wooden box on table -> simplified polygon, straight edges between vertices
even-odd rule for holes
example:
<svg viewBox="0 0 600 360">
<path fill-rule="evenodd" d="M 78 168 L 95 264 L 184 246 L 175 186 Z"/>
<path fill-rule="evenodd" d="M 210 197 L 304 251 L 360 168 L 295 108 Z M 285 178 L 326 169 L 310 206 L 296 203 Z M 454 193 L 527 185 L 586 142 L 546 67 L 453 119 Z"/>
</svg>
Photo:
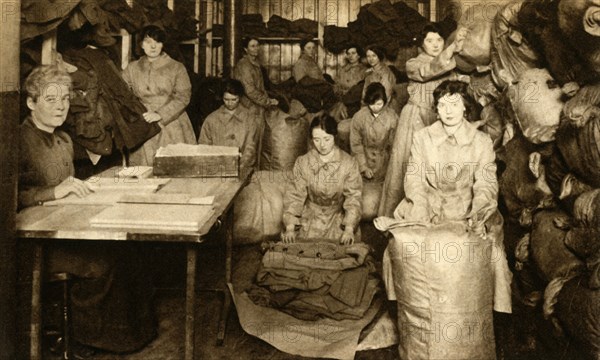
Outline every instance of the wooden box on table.
<svg viewBox="0 0 600 360">
<path fill-rule="evenodd" d="M 153 172 L 155 176 L 168 177 L 239 177 L 239 167 L 240 153 L 239 148 L 235 147 L 204 145 L 175 144 L 160 148 L 155 155 L 153 167 Z"/>
</svg>

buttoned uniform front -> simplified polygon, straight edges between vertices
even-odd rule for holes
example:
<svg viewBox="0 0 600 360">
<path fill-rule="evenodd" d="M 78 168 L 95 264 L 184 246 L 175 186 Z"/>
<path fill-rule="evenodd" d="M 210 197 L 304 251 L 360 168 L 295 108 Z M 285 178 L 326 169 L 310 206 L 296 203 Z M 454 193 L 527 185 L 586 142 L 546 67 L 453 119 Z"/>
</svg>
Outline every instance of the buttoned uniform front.
<svg viewBox="0 0 600 360">
<path fill-rule="evenodd" d="M 433 124 L 436 120 L 436 114 L 433 104 L 433 90 L 442 82 L 456 75 L 451 71 L 457 66 L 453 57 L 448 57 L 445 51 L 434 57 L 423 52 L 417 56 L 407 61 L 406 66 L 407 75 L 410 80 L 408 87 L 409 98 L 408 102 L 401 111 L 398 127 L 394 141 L 388 170 L 384 186 L 382 199 L 378 214 L 382 216 L 391 216 L 396 207 L 405 195 L 405 188 L 403 182 L 414 133 L 426 126 Z"/>
<path fill-rule="evenodd" d="M 239 80 L 243 85 L 245 94 L 242 97 L 241 101 L 243 105 L 257 115 L 262 116 L 265 108 L 269 107 L 269 97 L 266 90 L 263 76 L 261 71 L 259 62 L 255 59 L 252 59 L 249 55 L 245 55 L 242 59 L 240 59 L 234 68 L 233 74 L 233 78 Z"/>
<path fill-rule="evenodd" d="M 54 188 L 70 176 L 74 176 L 73 155 L 73 144 L 69 136 L 62 131 L 56 129 L 54 133 L 49 133 L 36 128 L 30 116 L 20 125 L 20 135 L 21 141 L 19 154 L 20 158 L 18 204 L 20 209 L 55 199 Z"/>
<path fill-rule="evenodd" d="M 200 144 L 228 146 L 237 147 L 240 149 L 242 156 L 240 160 L 240 170 L 250 170 L 256 164 L 257 133 L 258 129 L 254 114 L 253 114 L 241 104 L 231 112 L 223 105 L 207 117 L 203 123 L 198 142 Z"/>
<path fill-rule="evenodd" d="M 286 187 L 283 208 L 283 223 L 286 228 L 291 225 L 300 226 L 298 238 L 313 241 L 326 241 L 339 243 L 345 228 L 355 229 L 355 241 L 360 241 L 357 226 L 361 218 L 361 212 L 362 180 L 356 160 L 335 146 L 332 160 L 326 163 L 321 160 L 317 150 L 312 149 L 306 154 L 297 159 L 294 166 L 293 177 Z"/>
<path fill-rule="evenodd" d="M 495 155 L 491 138 L 486 134 L 476 129 L 474 125 L 463 119 L 453 136 L 449 136 L 440 121 L 415 133 L 411 151 L 411 155 L 405 181 L 406 196 L 394 211 L 394 218 L 399 220 L 418 221 L 434 224 L 442 224 L 447 222 L 472 220 L 483 222 L 492 216 L 497 210 L 498 183 L 496 173 Z M 494 255 L 499 257 L 493 261 L 495 284 L 494 311 L 511 312 L 511 303 L 510 290 L 511 276 L 502 242 L 502 237 L 495 234 L 488 234 L 493 237 Z M 395 299 L 393 280 L 393 273 L 386 250 L 384 257 L 384 279 L 389 298 Z"/>
<path fill-rule="evenodd" d="M 405 177 L 406 198 L 398 205 L 394 213 L 394 218 L 438 223 L 449 220 L 465 220 L 478 214 L 489 214 L 497 208 L 498 183 L 496 177 L 495 155 L 493 151 L 491 140 L 488 135 L 476 129 L 471 123 L 463 120 L 454 135 L 448 136 L 440 120 L 430 126 L 415 133 L 409 164 L 410 169 Z"/>
<path fill-rule="evenodd" d="M 376 65 L 366 70 L 365 81 L 362 94 L 362 98 L 363 100 L 366 93 L 366 90 L 371 83 L 379 82 L 384 86 L 388 105 L 392 100 L 393 88 L 396 83 L 396 78 L 394 74 L 384 62 L 380 62 Z"/>
<path fill-rule="evenodd" d="M 367 67 L 360 62 L 354 63 L 356 64 L 347 63 L 339 70 L 335 79 L 334 92 L 339 96 L 345 95 L 348 90 L 361 81 L 365 79 Z"/>
<path fill-rule="evenodd" d="M 293 76 L 297 83 L 301 81 L 305 76 L 315 79 L 325 81 L 323 77 L 323 72 L 313 57 L 307 55 L 307 54 L 302 53 L 293 67 Z"/>
<path fill-rule="evenodd" d="M 123 72 L 123 77 L 134 93 L 146 107 L 150 111 L 154 111 L 162 117 L 159 123 L 162 128 L 161 132 L 147 141 L 139 148 L 130 154 L 130 165 L 152 165 L 154 156 L 159 147 L 178 143 L 195 144 L 196 140 L 190 119 L 184 109 L 189 103 L 191 95 L 191 83 L 184 65 L 172 59 L 169 55 L 162 53 L 157 59 L 152 62 L 145 56 L 129 64 Z"/>
<path fill-rule="evenodd" d="M 377 182 L 383 182 L 386 174 L 389 161 L 391 148 L 398 121 L 398 115 L 387 104 L 376 117 L 373 115 L 369 107 L 363 107 L 353 116 L 350 134 L 350 143 L 352 154 L 356 157 L 361 172 L 370 169 L 373 171 L 373 178 L 366 181 Z"/>
</svg>

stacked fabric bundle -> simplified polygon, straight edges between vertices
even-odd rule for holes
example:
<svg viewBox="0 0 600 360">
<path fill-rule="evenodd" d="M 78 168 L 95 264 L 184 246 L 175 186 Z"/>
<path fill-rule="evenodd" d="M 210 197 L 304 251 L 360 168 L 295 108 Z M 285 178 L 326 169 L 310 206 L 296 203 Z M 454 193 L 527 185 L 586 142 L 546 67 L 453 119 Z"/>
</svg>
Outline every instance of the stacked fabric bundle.
<svg viewBox="0 0 600 360">
<path fill-rule="evenodd" d="M 373 299 L 379 288 L 377 279 L 373 276 L 375 269 L 368 246 L 362 243 L 346 246 L 329 243 L 295 243 L 291 244 L 269 243 L 265 252 L 257 276 L 257 286 L 250 289 L 249 296 L 256 304 L 277 308 L 297 318 L 305 320 L 315 320 L 326 317 L 338 320 L 362 318 L 371 305 Z"/>
</svg>

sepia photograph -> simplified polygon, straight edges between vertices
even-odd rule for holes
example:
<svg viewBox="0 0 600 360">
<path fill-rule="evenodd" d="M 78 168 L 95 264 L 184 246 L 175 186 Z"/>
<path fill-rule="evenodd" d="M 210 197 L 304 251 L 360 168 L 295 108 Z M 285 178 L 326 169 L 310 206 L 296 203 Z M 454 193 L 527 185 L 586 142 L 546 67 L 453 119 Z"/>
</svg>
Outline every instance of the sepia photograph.
<svg viewBox="0 0 600 360">
<path fill-rule="evenodd" d="M 600 0 L 0 0 L 0 360 L 600 360 Z"/>
</svg>

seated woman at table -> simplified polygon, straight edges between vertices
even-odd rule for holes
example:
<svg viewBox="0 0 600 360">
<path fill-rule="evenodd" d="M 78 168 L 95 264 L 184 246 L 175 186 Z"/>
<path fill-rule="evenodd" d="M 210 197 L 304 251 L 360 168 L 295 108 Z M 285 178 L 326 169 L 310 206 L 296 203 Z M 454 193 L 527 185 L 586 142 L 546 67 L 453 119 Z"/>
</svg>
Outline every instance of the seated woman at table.
<svg viewBox="0 0 600 360">
<path fill-rule="evenodd" d="M 224 86 L 222 98 L 224 104 L 206 118 L 202 126 L 198 142 L 200 144 L 228 146 L 239 147 L 242 154 L 240 161 L 240 171 L 244 173 L 252 169 L 256 162 L 257 139 L 258 133 L 256 115 L 240 103 L 241 98 L 244 94 L 244 88 L 241 82 L 237 80 L 227 80 Z"/>
<path fill-rule="evenodd" d="M 310 125 L 310 136 L 314 148 L 296 160 L 293 172 L 293 180 L 289 183 L 284 196 L 283 205 L 283 221 L 285 228 L 281 238 L 284 243 L 292 243 L 299 239 L 303 241 L 327 241 L 344 244 L 351 244 L 359 240 L 358 226 L 361 216 L 362 179 L 357 161 L 351 156 L 337 147 L 334 142 L 337 134 L 337 124 L 334 118 L 326 113 L 321 113 L 313 119 Z"/>
<path fill-rule="evenodd" d="M 117 247 L 104 243 L 84 241 L 80 242 L 56 242 L 49 246 L 45 260 L 47 273 L 68 272 L 77 277 L 72 289 L 71 296 L 74 339 L 83 345 L 113 352 L 130 352 L 141 348 L 156 336 L 157 326 L 152 304 L 152 286 L 146 278 L 147 272 L 142 269 L 139 249 L 125 250 L 122 243 Z M 74 178 L 73 153 L 72 141 L 67 134 L 57 129 L 65 120 L 70 106 L 71 78 L 64 70 L 49 65 L 35 68 L 26 79 L 24 87 L 27 93 L 27 105 L 31 112 L 20 127 L 18 206 L 20 210 L 71 194 L 83 197 L 91 192 L 90 187 L 83 181 Z"/>
<path fill-rule="evenodd" d="M 497 210 L 498 186 L 494 151 L 492 141 L 488 135 L 476 129 L 475 125 L 466 120 L 474 100 L 467 93 L 468 84 L 459 81 L 445 80 L 433 92 L 434 104 L 439 120 L 433 124 L 416 132 L 412 144 L 409 165 L 404 182 L 406 196 L 396 208 L 393 219 L 385 217 L 375 218 L 375 226 L 381 231 L 390 230 L 394 236 L 390 240 L 384 256 L 384 279 L 389 299 L 398 301 L 398 325 L 412 323 L 417 328 L 413 335 L 435 324 L 452 322 L 464 324 L 474 321 L 475 335 L 467 341 L 442 342 L 411 336 L 403 337 L 399 347 L 400 358 L 420 358 L 428 354 L 444 352 L 446 358 L 495 358 L 491 323 L 492 310 L 511 313 L 510 283 L 511 279 L 502 242 L 502 219 Z"/>
</svg>

